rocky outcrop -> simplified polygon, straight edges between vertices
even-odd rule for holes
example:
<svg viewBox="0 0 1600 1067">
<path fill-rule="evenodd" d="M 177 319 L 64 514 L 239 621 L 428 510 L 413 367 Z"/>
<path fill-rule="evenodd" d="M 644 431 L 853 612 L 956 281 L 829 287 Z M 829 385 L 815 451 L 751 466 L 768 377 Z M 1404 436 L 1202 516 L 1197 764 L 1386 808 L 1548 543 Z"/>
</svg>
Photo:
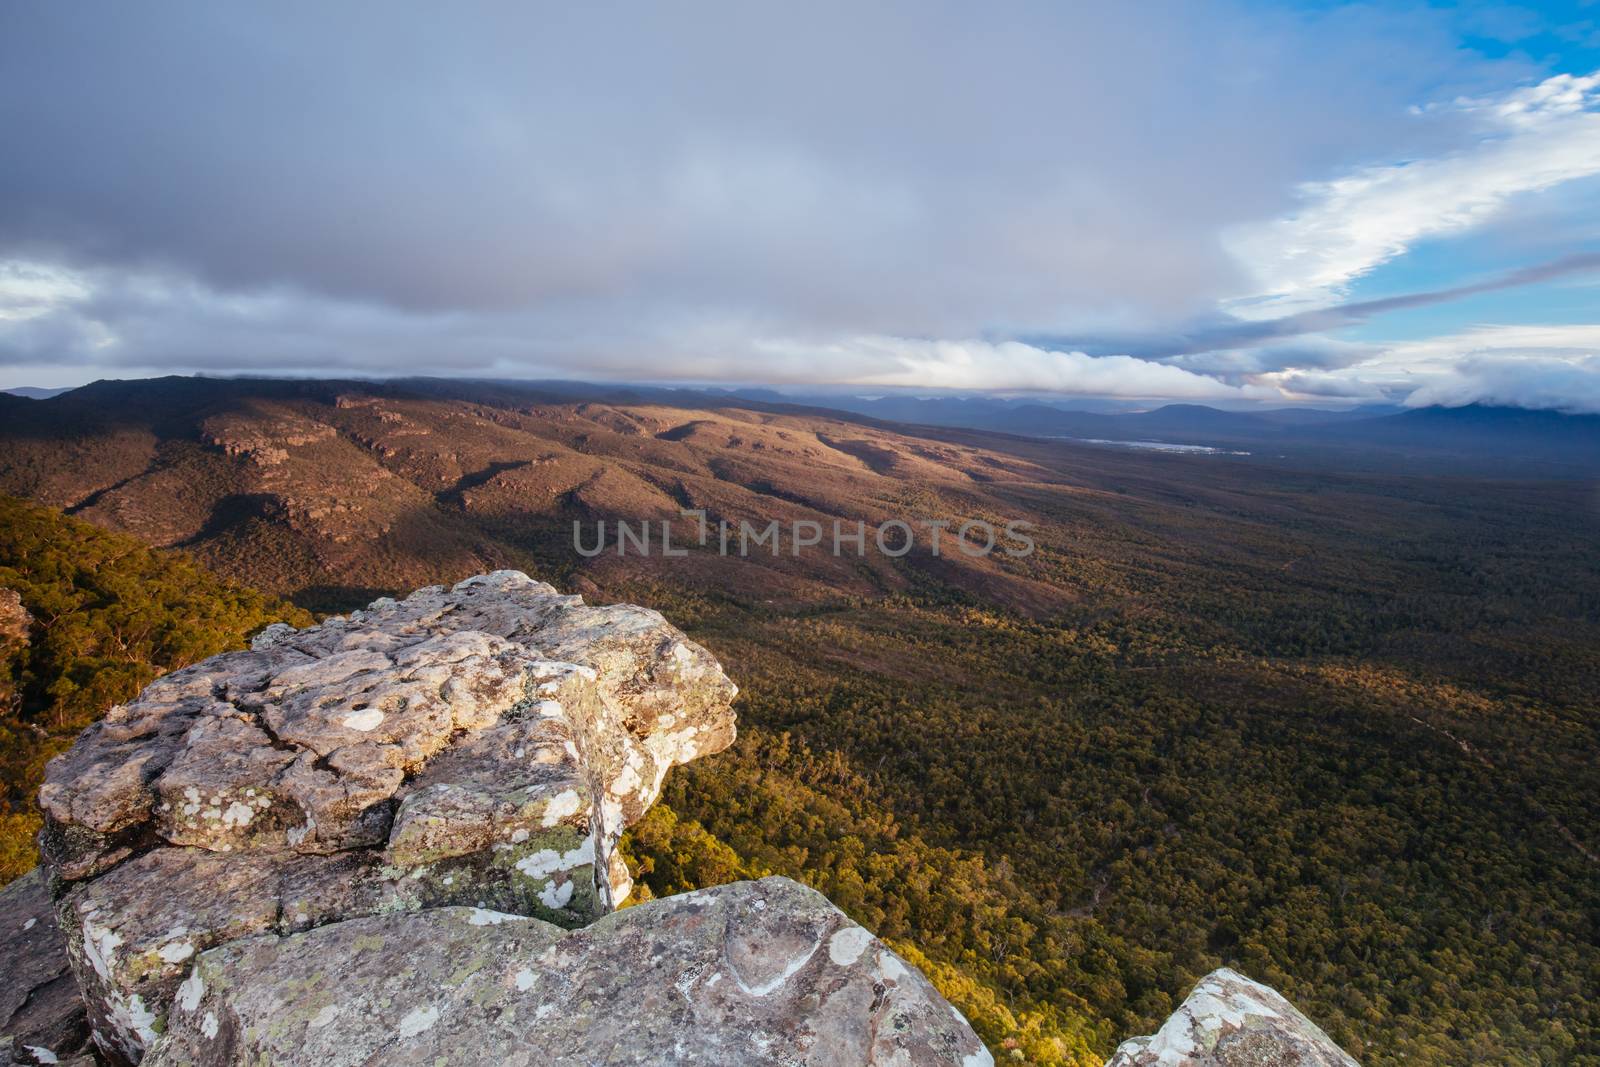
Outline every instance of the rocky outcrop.
<svg viewBox="0 0 1600 1067">
<path fill-rule="evenodd" d="M 145 1062 L 156 1067 L 213 1067 L 246 1062 L 328 1065 L 617 1065 L 875 1065 L 972 1067 L 993 1062 L 965 1022 L 921 975 L 817 893 L 782 878 L 767 878 L 658 900 L 611 915 L 575 933 L 535 919 L 476 909 L 450 908 L 350 920 L 298 934 L 245 939 L 204 953 L 179 991 L 168 1029 Z"/>
<path fill-rule="evenodd" d="M 614 910 L 631 888 L 615 842 L 655 801 L 668 768 L 732 743 L 734 687 L 711 656 L 651 611 L 633 606 L 592 607 L 517 572 L 496 572 L 446 588 L 428 588 L 304 630 L 272 626 L 247 651 L 222 655 L 158 679 L 134 702 L 113 709 L 50 766 L 39 798 L 47 821 L 40 843 L 49 869 L 66 884 L 60 907 L 71 959 L 100 1048 L 118 1060 L 137 1061 L 154 1038 L 196 956 L 213 947 L 260 935 L 289 935 L 354 917 L 463 905 L 527 915 L 572 928 Z"/>
<path fill-rule="evenodd" d="M 1359 1067 L 1332 1040 L 1274 990 L 1224 967 L 1205 977 L 1155 1035 L 1131 1039 L 1120 1046 L 1105 1067 Z"/>
<path fill-rule="evenodd" d="M 0 959 L 5 960 L 6 974 L 0 984 L 0 1064 L 65 1062 L 85 1049 L 90 1039 L 84 1007 L 67 961 L 65 940 L 57 924 L 56 915 L 43 870 L 36 869 L 0 889 Z"/>
<path fill-rule="evenodd" d="M 0 587 L 0 655 L 8 655 L 10 649 L 23 647 L 28 643 L 33 619 L 24 606 L 19 593 L 13 589 Z"/>
<path fill-rule="evenodd" d="M 12 589 L 0 587 L 0 715 L 14 714 L 19 708 L 20 696 L 15 679 L 19 673 L 12 661 L 19 665 L 30 644 L 33 619 L 23 604 L 19 593 Z"/>
</svg>

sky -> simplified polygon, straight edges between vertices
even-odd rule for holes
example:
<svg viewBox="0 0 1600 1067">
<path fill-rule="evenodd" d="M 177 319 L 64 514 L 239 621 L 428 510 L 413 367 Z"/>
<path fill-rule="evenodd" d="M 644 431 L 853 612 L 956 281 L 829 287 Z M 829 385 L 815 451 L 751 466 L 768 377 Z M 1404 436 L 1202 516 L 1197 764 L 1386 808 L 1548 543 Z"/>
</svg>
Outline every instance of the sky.
<svg viewBox="0 0 1600 1067">
<path fill-rule="evenodd" d="M 1252 3 L 753 3 L 601 4 L 158 3 L 6 4 L 0 20 L 0 386 L 59 386 L 172 373 L 356 376 L 435 375 L 1029 393 L 1242 405 L 1495 404 L 1600 412 L 1600 0 L 1526 4 Z"/>
</svg>

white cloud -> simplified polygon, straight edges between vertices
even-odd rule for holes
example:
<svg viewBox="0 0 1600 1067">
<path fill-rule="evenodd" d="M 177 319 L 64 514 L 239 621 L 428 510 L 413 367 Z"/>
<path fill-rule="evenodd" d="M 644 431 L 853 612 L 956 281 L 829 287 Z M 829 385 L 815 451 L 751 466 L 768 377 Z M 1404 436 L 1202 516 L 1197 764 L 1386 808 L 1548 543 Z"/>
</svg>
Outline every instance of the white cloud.
<svg viewBox="0 0 1600 1067">
<path fill-rule="evenodd" d="M 1600 74 L 1581 77 L 1563 74 L 1495 97 L 1456 100 L 1449 108 L 1455 118 L 1468 117 L 1488 128 L 1477 143 L 1451 154 L 1367 167 L 1332 181 L 1310 183 L 1302 187 L 1303 210 L 1272 222 L 1235 229 L 1229 237 L 1230 250 L 1250 269 L 1259 291 L 1233 304 L 1235 312 L 1253 317 L 1272 317 L 1336 304 L 1354 279 L 1401 255 L 1421 239 L 1459 233 L 1478 226 L 1498 213 L 1515 197 L 1600 173 Z M 1418 111 L 1423 120 L 1437 108 Z"/>
<path fill-rule="evenodd" d="M 1458 334 L 1392 346 L 1385 361 L 1406 368 L 1419 384 L 1405 396 L 1405 404 L 1414 407 L 1479 403 L 1590 413 L 1600 412 L 1600 324 L 1545 326 L 1481 326 Z"/>
<path fill-rule="evenodd" d="M 27 262 L 0 263 L 0 363 L 10 364 L 10 384 L 57 384 L 63 364 L 78 364 L 85 373 L 120 377 L 162 366 L 175 371 L 209 370 L 226 373 L 326 373 L 329 367 L 373 377 L 417 372 L 447 357 L 450 372 L 479 376 L 575 376 L 604 379 L 843 384 L 962 389 L 1012 389 L 1145 398 L 1244 398 L 1277 394 L 1256 387 L 1234 385 L 1179 367 L 1125 355 L 1095 356 L 1013 342 L 910 339 L 876 334 L 818 339 L 764 336 L 758 325 L 735 318 L 634 317 L 602 334 L 547 313 L 455 314 L 409 311 L 284 291 L 224 295 L 179 275 L 120 271 L 48 271 Z"/>
<path fill-rule="evenodd" d="M 1555 410 L 1573 413 L 1600 413 L 1600 354 L 1585 357 L 1562 359 L 1475 357 L 1461 360 L 1439 376 L 1413 391 L 1404 401 L 1407 407 L 1447 406 L 1454 407 L 1473 403 Z"/>
<path fill-rule="evenodd" d="M 1381 355 L 1344 368 L 1316 374 L 1292 369 L 1253 377 L 1257 384 L 1306 395 L 1386 398 L 1413 407 L 1478 403 L 1575 412 L 1600 413 L 1600 324 L 1479 326 L 1455 334 L 1387 345 Z"/>
<path fill-rule="evenodd" d="M 0 323 L 21 321 L 47 314 L 65 304 L 86 297 L 89 291 L 73 273 L 41 264 L 16 261 L 0 261 Z"/>
<path fill-rule="evenodd" d="M 767 340 L 758 349 L 776 364 L 811 374 L 819 370 L 843 384 L 958 389 L 1038 390 L 1057 393 L 1135 398 L 1236 399 L 1278 397 L 1278 390 L 1250 385 L 1236 386 L 1179 367 L 1124 355 L 1092 356 L 1076 351 L 1053 351 L 1018 342 L 995 343 L 973 340 L 927 340 L 871 336 L 824 344 Z"/>
</svg>

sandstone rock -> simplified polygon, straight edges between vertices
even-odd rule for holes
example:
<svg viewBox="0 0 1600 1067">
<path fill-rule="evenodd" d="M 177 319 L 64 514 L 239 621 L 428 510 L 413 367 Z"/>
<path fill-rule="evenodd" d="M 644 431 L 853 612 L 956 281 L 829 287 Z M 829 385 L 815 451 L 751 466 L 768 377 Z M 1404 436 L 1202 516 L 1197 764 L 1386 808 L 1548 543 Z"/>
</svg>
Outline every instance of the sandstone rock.
<svg viewBox="0 0 1600 1067">
<path fill-rule="evenodd" d="M 475 905 L 576 926 L 612 910 L 631 888 L 614 844 L 656 798 L 668 768 L 732 743 L 734 687 L 712 657 L 651 611 L 633 606 L 589 607 L 517 572 L 495 572 L 446 589 L 434 586 L 304 630 L 275 625 L 257 637 L 250 651 L 221 655 L 159 679 L 130 704 L 115 708 L 50 765 L 39 798 L 46 817 L 41 850 L 55 874 L 69 883 L 60 903 L 72 961 L 102 1050 L 136 1062 L 155 1033 L 195 953 L 242 937 L 288 932 L 362 915 L 448 905 Z"/>
<path fill-rule="evenodd" d="M 1359 1067 L 1330 1038 L 1275 991 L 1224 967 L 1205 977 L 1154 1036 L 1129 1039 L 1120 1046 L 1105 1067 Z"/>
<path fill-rule="evenodd" d="M 88 1045 L 89 1030 L 84 1008 L 68 963 L 66 943 L 58 927 L 43 869 L 36 869 L 0 889 L 0 957 L 6 961 L 6 975 L 0 986 L 0 1046 L 9 1046 L 10 1061 L 19 1064 L 64 1061 Z"/>
<path fill-rule="evenodd" d="M 0 655 L 8 654 L 11 648 L 25 646 L 29 641 L 33 619 L 22 603 L 20 595 L 14 590 L 0 586 Z"/>
<path fill-rule="evenodd" d="M 201 426 L 202 440 L 232 456 L 244 457 L 263 466 L 275 466 L 288 460 L 288 448 L 299 447 L 334 438 L 337 432 L 333 427 L 288 411 L 258 410 L 247 415 L 223 414 L 206 419 Z"/>
<path fill-rule="evenodd" d="M 985 1065 L 994 1062 L 963 1019 L 922 976 L 815 892 L 784 879 L 771 878 L 666 898 L 613 914 L 576 933 L 533 919 L 461 907 L 356 919 L 285 937 L 271 936 L 237 941 L 202 955 L 180 990 L 165 1033 L 146 1062 L 157 1067 L 264 1062 L 334 1067 L 361 1064 L 649 1065 L 691 1063 L 702 1065 Z"/>
<path fill-rule="evenodd" d="M 14 714 L 20 704 L 20 695 L 14 678 L 20 671 L 6 669 L 7 661 L 21 658 L 30 644 L 33 619 L 23 604 L 20 595 L 14 590 L 0 586 L 0 715 Z"/>
</svg>

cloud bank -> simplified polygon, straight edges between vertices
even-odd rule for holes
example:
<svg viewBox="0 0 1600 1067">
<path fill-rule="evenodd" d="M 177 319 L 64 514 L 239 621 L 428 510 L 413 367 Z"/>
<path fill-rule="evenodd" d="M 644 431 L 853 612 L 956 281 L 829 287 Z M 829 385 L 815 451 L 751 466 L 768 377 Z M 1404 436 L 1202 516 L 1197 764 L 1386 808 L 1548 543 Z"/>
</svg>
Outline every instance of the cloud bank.
<svg viewBox="0 0 1600 1067">
<path fill-rule="evenodd" d="M 1269 11 L 1250 3 L 1156 3 L 1134 11 L 1034 2 L 997 12 L 960 4 L 612 6 L 317 4 L 290 1 L 265 7 L 32 5 L 8 11 L 0 51 L 0 375 L 18 385 L 153 373 L 452 374 L 990 389 L 1223 400 L 1430 396 L 1505 395 L 1541 402 L 1587 378 L 1525 390 L 1444 356 L 1335 335 L 1405 302 L 1345 301 L 1348 286 L 1425 240 L 1480 227 L 1531 195 L 1600 174 L 1600 80 L 1467 53 L 1445 14 L 1361 6 Z M 1505 275 L 1413 294 L 1412 304 L 1453 300 L 1503 284 Z M 1549 383 L 1581 357 L 1543 351 Z"/>
</svg>

